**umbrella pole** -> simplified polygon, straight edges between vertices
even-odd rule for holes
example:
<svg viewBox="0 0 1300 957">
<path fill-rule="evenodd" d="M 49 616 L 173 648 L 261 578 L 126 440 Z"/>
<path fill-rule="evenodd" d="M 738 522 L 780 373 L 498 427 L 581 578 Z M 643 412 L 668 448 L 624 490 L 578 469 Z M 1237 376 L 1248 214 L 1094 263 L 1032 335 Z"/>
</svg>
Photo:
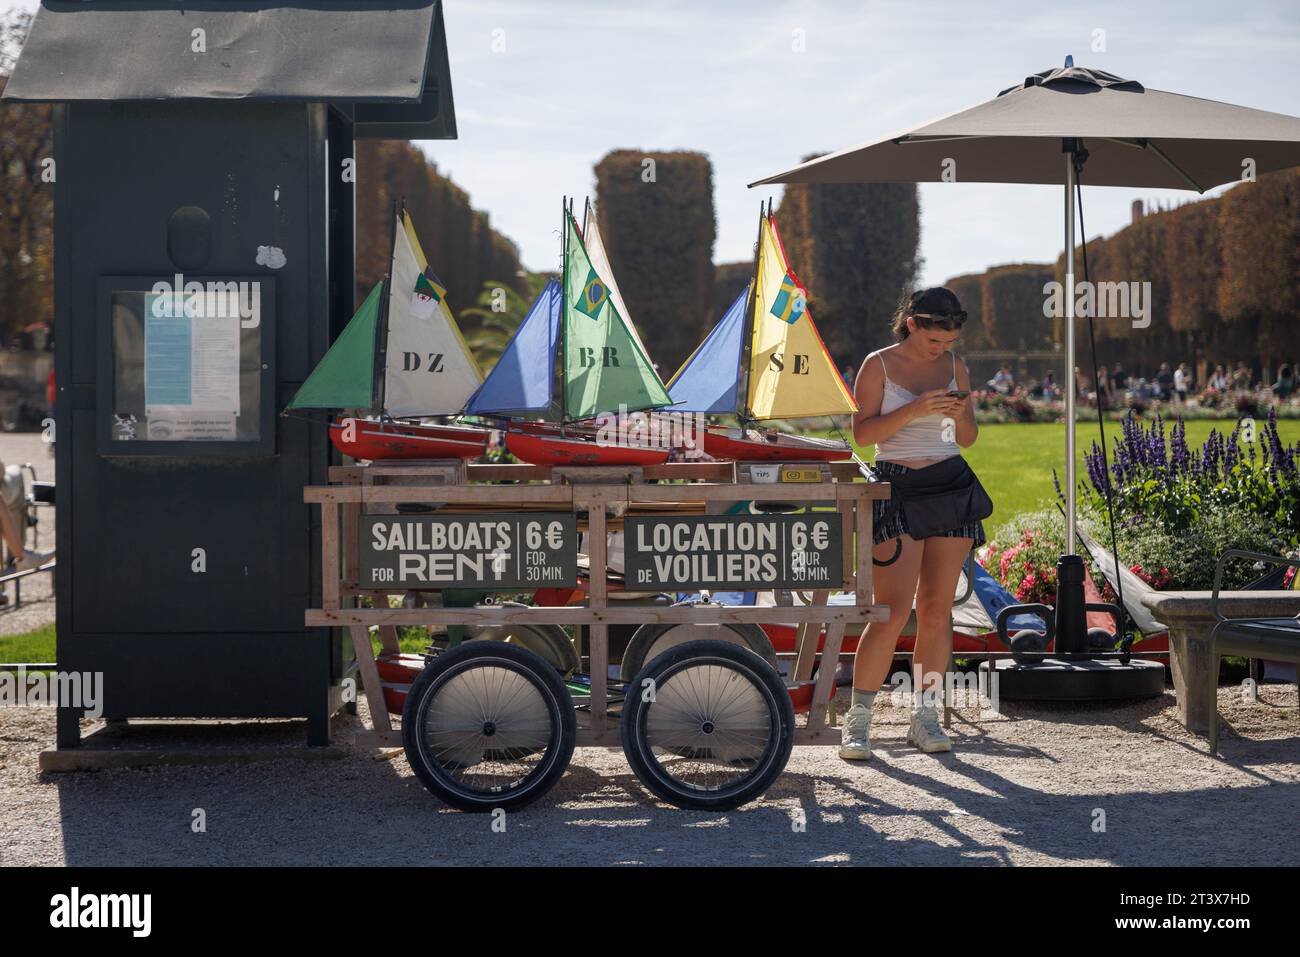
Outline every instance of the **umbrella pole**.
<svg viewBox="0 0 1300 957">
<path fill-rule="evenodd" d="M 1076 155 L 1078 139 L 1066 139 L 1063 143 L 1066 165 L 1065 192 L 1065 269 L 1064 274 L 1066 365 L 1067 384 L 1065 417 L 1066 435 L 1067 526 L 1065 549 L 1057 564 L 1057 591 L 1055 611 L 1055 652 L 1060 653 L 1085 653 L 1089 651 L 1083 578 L 1086 573 L 1082 559 L 1075 552 L 1077 483 L 1076 478 L 1075 420 L 1077 380 L 1075 373 L 1075 231 Z"/>
<path fill-rule="evenodd" d="M 1074 204 L 1076 176 L 1074 151 L 1068 145 L 1065 154 L 1066 171 L 1065 190 L 1065 250 L 1064 295 L 1065 317 L 1065 372 L 1067 380 L 1065 416 L 1066 432 L 1066 455 L 1065 472 L 1068 491 L 1066 498 L 1067 509 L 1066 554 L 1074 554 L 1076 518 L 1076 465 L 1075 426 L 1077 382 L 1074 329 L 1075 317 L 1075 211 Z"/>
</svg>

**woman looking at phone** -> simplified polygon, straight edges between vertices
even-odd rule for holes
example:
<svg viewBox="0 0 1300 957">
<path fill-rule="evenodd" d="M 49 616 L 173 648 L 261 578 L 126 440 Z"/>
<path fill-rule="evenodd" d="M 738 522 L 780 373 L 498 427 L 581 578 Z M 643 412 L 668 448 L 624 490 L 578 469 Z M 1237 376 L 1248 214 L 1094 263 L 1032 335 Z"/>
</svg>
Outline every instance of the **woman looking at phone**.
<svg viewBox="0 0 1300 957">
<path fill-rule="evenodd" d="M 851 707 L 845 715 L 840 756 L 847 759 L 870 758 L 869 728 L 874 696 L 887 677 L 897 642 L 915 600 L 917 627 L 912 676 L 913 706 L 907 741 L 928 752 L 951 750 L 951 741 L 941 730 L 933 698 L 945 678 L 951 653 L 951 607 L 963 563 L 971 549 L 986 541 L 981 520 L 991 514 L 991 503 L 959 451 L 974 444 L 978 431 L 972 408 L 968 370 L 952 350 L 967 316 L 954 293 L 938 286 L 906 296 L 890 321 L 897 343 L 869 355 L 859 368 L 853 391 L 860 411 L 853 420 L 856 443 L 876 445 L 874 469 L 880 479 L 892 484 L 893 498 L 873 503 L 875 603 L 891 608 L 890 621 L 869 623 L 856 651 Z"/>
</svg>

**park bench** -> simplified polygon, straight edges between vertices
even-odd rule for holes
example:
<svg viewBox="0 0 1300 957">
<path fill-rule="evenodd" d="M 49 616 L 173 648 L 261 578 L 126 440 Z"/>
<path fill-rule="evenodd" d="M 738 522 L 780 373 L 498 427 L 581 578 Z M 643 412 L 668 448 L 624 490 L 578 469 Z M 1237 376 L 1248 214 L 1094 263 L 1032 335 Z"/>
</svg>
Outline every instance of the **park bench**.
<svg viewBox="0 0 1300 957">
<path fill-rule="evenodd" d="M 1240 549 L 1228 549 L 1220 557 L 1216 566 L 1211 610 L 1219 620 L 1212 630 L 1210 638 L 1210 682 L 1211 708 L 1209 732 L 1209 748 L 1212 755 L 1217 753 L 1218 721 L 1216 688 L 1219 659 L 1225 655 L 1237 655 L 1249 658 L 1263 658 L 1294 663 L 1297 667 L 1297 685 L 1300 690 L 1300 617 L 1254 618 L 1227 618 L 1219 611 L 1219 598 L 1223 572 L 1227 560 L 1232 557 L 1246 558 L 1274 565 L 1289 565 L 1300 569 L 1300 559 L 1287 559 Z"/>
<path fill-rule="evenodd" d="M 1300 663 L 1300 625 L 1294 616 L 1300 612 L 1300 592 L 1289 590 L 1221 590 L 1222 572 L 1227 560 L 1235 556 L 1276 563 L 1298 564 L 1297 560 L 1290 560 L 1231 548 L 1219 558 L 1212 591 L 1154 592 L 1142 596 L 1142 603 L 1169 628 L 1170 665 L 1177 698 L 1180 721 L 1191 731 L 1208 733 L 1212 754 L 1217 743 L 1217 686 L 1220 660 L 1225 654 Z"/>
</svg>

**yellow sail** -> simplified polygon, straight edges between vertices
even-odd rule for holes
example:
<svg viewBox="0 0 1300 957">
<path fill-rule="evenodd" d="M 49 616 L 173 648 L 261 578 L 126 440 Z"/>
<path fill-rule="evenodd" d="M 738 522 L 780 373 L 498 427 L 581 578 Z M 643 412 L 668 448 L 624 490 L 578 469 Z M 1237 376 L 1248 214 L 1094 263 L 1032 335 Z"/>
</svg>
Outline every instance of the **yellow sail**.
<svg viewBox="0 0 1300 957">
<path fill-rule="evenodd" d="M 790 272 L 773 221 L 764 216 L 761 231 L 749 372 L 748 409 L 754 419 L 794 418 L 856 413 L 858 407 L 818 334 L 800 288 Z"/>
</svg>

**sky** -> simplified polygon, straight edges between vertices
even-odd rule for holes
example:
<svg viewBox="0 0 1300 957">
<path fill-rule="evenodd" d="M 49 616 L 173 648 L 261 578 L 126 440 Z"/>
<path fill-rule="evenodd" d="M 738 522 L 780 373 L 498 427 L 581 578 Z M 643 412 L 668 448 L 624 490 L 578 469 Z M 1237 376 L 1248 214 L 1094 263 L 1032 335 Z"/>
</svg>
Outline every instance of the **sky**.
<svg viewBox="0 0 1300 957">
<path fill-rule="evenodd" d="M 1032 73 L 1062 65 L 1065 57 L 1161 89 L 1285 113 L 1300 114 L 1300 1 L 1071 2 L 1002 0 L 918 0 L 891 2 L 728 0 L 446 0 L 445 11 L 459 140 L 417 143 L 489 215 L 494 226 L 517 243 L 529 269 L 551 270 L 559 259 L 559 197 L 594 195 L 594 165 L 610 149 L 699 150 L 712 159 L 717 223 L 714 262 L 750 260 L 759 201 L 771 195 L 779 202 L 782 187 L 745 188 L 747 183 L 797 164 L 802 156 L 868 142 L 986 100 Z M 1062 197 L 1060 187 L 959 183 L 920 185 L 922 284 L 929 285 L 1000 263 L 1055 260 L 1063 248 Z M 1133 198 L 1171 205 L 1196 199 L 1194 192 L 1084 187 L 1088 236 L 1111 234 L 1129 222 Z"/>
</svg>

